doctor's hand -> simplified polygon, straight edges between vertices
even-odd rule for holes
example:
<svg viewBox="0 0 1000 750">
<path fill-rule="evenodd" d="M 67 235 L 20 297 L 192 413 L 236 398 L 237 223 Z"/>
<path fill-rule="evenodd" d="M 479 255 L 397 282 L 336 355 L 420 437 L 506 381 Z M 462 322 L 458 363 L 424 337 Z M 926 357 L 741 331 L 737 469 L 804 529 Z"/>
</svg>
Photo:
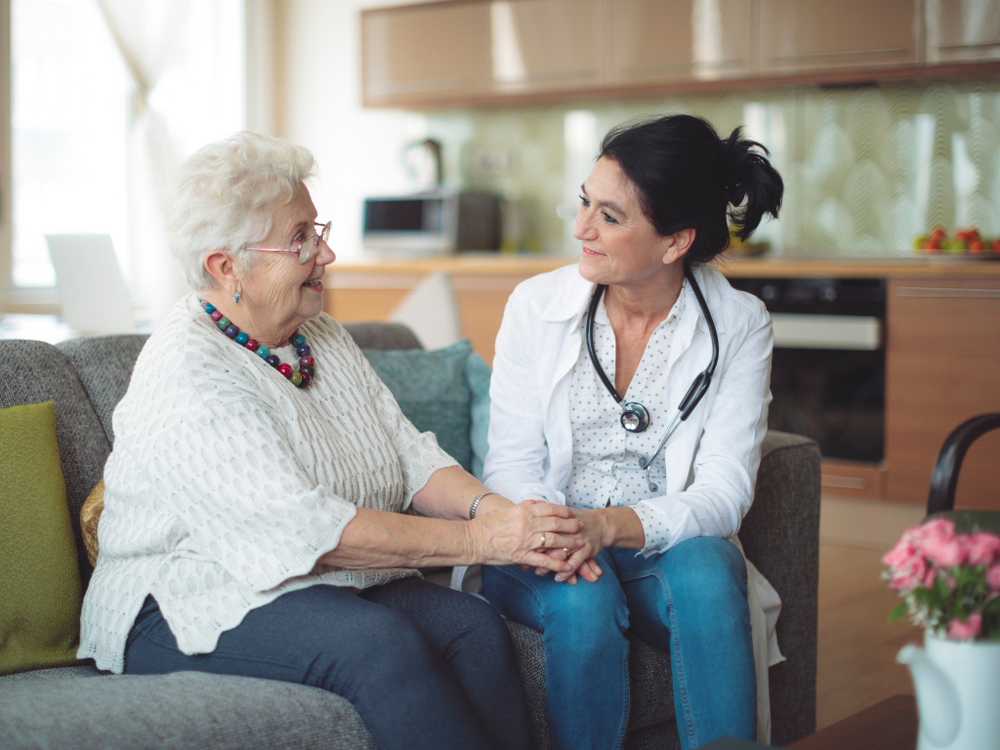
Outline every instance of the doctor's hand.
<svg viewBox="0 0 1000 750">
<path fill-rule="evenodd" d="M 634 509 L 627 506 L 620 506 L 591 510 L 574 510 L 575 515 L 582 525 L 579 535 L 583 543 L 569 556 L 568 561 L 572 571 L 580 571 L 586 561 L 591 561 L 606 548 L 615 547 L 630 549 L 643 549 L 645 545 L 645 535 L 640 518 Z M 556 581 L 567 580 L 572 573 L 556 572 Z"/>
<path fill-rule="evenodd" d="M 595 583 L 603 572 L 594 559 L 587 559 L 566 577 L 556 579 L 565 581 L 571 585 L 577 585 L 577 573 L 587 581 Z M 571 556 L 573 549 L 554 547 L 536 550 L 562 562 Z M 543 576 L 553 572 L 549 567 L 535 567 L 536 575 Z M 532 505 L 541 501 L 530 498 L 522 501 L 520 505 Z M 521 569 L 525 571 L 530 570 L 532 566 L 521 564 Z M 561 571 L 555 571 L 558 577 Z"/>
</svg>

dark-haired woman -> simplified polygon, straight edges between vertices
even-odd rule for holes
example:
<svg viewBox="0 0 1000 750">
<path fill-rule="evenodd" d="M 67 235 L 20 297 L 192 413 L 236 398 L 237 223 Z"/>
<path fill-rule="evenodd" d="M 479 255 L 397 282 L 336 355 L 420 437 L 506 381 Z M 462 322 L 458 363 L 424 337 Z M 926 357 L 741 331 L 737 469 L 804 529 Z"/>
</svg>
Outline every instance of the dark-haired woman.
<svg viewBox="0 0 1000 750">
<path fill-rule="evenodd" d="M 745 240 L 766 214 L 777 216 L 784 186 L 757 143 L 740 138 L 739 128 L 723 140 L 700 118 L 674 114 L 615 129 L 604 139 L 596 165 L 584 184 L 573 237 L 582 242 L 581 263 L 521 283 L 509 301 L 497 341 L 485 483 L 515 501 L 567 503 L 583 523 L 586 545 L 568 556 L 574 572 L 553 574 L 511 566 L 483 569 L 485 595 L 503 614 L 543 631 L 550 725 L 556 749 L 620 748 L 629 715 L 628 631 L 671 654 L 674 703 L 681 748 L 695 748 L 724 735 L 752 740 L 769 734 L 766 666 L 780 659 L 762 607 L 780 604 L 775 593 L 744 558 L 734 538 L 751 503 L 767 421 L 772 334 L 768 315 L 761 301 L 737 291 L 707 262 L 727 247 L 731 221 Z M 683 420 L 677 408 L 696 380 L 708 386 Z"/>
</svg>

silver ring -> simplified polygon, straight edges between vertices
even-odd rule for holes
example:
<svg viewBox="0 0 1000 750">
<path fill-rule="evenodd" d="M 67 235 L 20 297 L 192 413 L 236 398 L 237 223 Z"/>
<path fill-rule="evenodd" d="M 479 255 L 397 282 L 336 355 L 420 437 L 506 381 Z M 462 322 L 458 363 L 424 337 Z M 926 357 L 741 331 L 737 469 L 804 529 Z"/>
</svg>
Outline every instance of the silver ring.
<svg viewBox="0 0 1000 750">
<path fill-rule="evenodd" d="M 546 534 L 543 532 L 541 535 L 541 547 L 544 548 L 547 546 L 546 543 Z"/>
</svg>

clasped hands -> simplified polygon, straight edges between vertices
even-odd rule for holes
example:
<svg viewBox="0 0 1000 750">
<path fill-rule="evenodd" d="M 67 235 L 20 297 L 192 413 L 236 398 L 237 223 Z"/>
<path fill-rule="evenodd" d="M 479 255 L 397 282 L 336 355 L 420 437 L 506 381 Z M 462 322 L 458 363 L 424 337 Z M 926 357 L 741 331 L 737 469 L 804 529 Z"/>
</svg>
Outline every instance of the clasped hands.
<svg viewBox="0 0 1000 750">
<path fill-rule="evenodd" d="M 603 572 L 594 559 L 606 545 L 599 518 L 594 511 L 579 511 L 560 505 L 529 499 L 517 505 L 476 517 L 482 524 L 482 548 L 476 556 L 485 563 L 500 564 L 518 563 L 524 571 L 534 568 L 537 575 L 555 574 L 555 580 L 576 585 L 578 576 L 595 583 Z"/>
</svg>

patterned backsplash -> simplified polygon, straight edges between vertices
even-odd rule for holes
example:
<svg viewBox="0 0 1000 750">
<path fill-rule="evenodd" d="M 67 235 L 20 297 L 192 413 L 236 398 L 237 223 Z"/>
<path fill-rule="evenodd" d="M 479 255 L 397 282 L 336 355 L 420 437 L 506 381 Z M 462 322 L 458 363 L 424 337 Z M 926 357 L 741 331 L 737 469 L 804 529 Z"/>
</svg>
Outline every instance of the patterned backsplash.
<svg viewBox="0 0 1000 750">
<path fill-rule="evenodd" d="M 964 83 L 897 83 L 845 88 L 806 88 L 633 100 L 433 112 L 415 116 L 414 129 L 443 142 L 447 185 L 499 191 L 509 198 L 506 247 L 575 254 L 578 247 L 570 235 L 581 183 L 589 173 L 600 139 L 614 125 L 641 115 L 682 112 L 706 117 L 723 136 L 742 124 L 746 135 L 766 145 L 785 182 L 785 198 L 779 220 L 763 224 L 753 239 L 770 241 L 772 256 L 911 256 L 913 238 L 937 223 L 949 230 L 974 224 L 984 236 L 1000 237 L 1000 81 L 975 81 Z"/>
</svg>

